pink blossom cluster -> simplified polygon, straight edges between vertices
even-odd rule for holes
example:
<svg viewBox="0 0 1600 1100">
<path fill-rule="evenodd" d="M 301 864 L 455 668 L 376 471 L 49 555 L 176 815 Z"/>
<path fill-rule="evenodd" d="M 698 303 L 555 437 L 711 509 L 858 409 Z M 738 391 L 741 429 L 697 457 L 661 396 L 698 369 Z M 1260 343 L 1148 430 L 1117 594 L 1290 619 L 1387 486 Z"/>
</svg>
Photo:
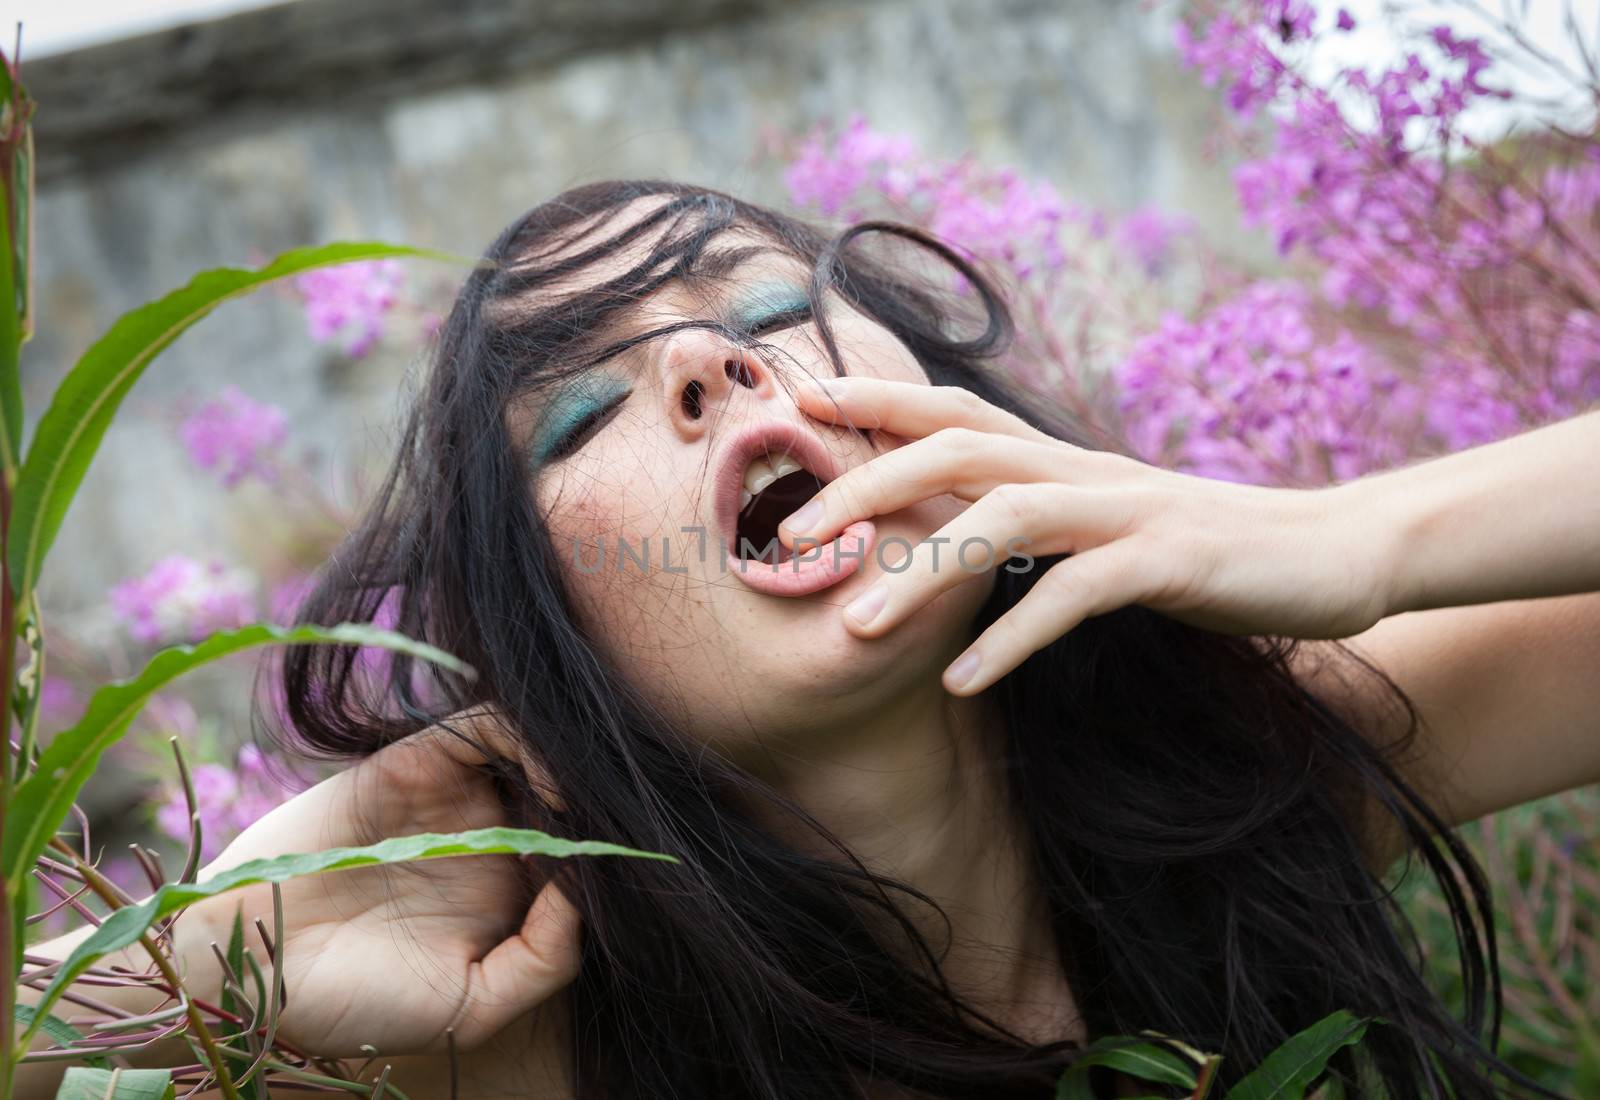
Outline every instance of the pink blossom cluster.
<svg viewBox="0 0 1600 1100">
<path fill-rule="evenodd" d="M 202 469 L 219 472 L 223 485 L 231 488 L 251 474 L 270 482 L 278 476 L 271 457 L 287 438 L 287 417 L 280 408 L 256 402 L 235 385 L 230 384 L 184 419 L 179 429 L 179 435 L 192 461 Z"/>
<path fill-rule="evenodd" d="M 1254 19 L 1225 13 L 1179 31 L 1180 53 L 1209 83 L 1229 82 L 1229 104 L 1244 120 L 1269 103 L 1276 108 L 1267 151 L 1237 168 L 1235 178 L 1246 221 L 1270 231 L 1281 253 L 1315 259 L 1323 298 L 1330 309 L 1359 311 L 1387 323 L 1408 352 L 1424 404 L 1418 446 L 1454 449 L 1500 438 L 1530 424 L 1572 414 L 1600 397 L 1600 239 L 1592 213 L 1600 203 L 1600 148 L 1590 145 L 1540 170 L 1526 170 L 1463 138 L 1463 117 L 1477 104 L 1509 95 L 1490 83 L 1491 58 L 1482 43 L 1445 26 L 1434 26 L 1400 64 L 1374 74 L 1352 66 L 1338 75 L 1344 96 L 1307 84 L 1279 54 L 1287 42 L 1309 35 L 1316 12 L 1308 3 L 1253 0 Z M 1354 23 L 1342 10 L 1336 27 L 1348 30 Z M 1462 150 L 1474 154 L 1475 165 L 1458 162 Z"/>
<path fill-rule="evenodd" d="M 1309 486 L 1352 478 L 1403 459 L 1420 394 L 1346 330 L 1320 331 L 1311 293 L 1297 282 L 1260 282 L 1250 285 L 1238 296 L 1192 321 L 1170 313 L 1157 329 L 1139 339 L 1116 375 L 1129 441 L 1141 455 L 1170 467 L 1223 480 Z"/>
<path fill-rule="evenodd" d="M 877 132 L 860 115 L 852 117 L 831 139 L 826 128 L 816 128 L 800 142 L 783 173 L 790 199 L 798 206 L 850 222 L 883 215 L 923 227 L 964 254 L 1021 283 L 1052 283 L 1070 266 L 1082 267 L 1082 254 L 1103 241 L 1147 277 L 1157 277 L 1169 268 L 1178 241 L 1194 231 L 1192 219 L 1148 204 L 1120 217 L 1066 200 L 1048 182 L 1031 180 L 1013 170 L 988 168 L 972 156 L 946 161 L 925 155 L 908 136 Z"/>
<path fill-rule="evenodd" d="M 1474 101 L 1503 94 L 1481 83 L 1487 59 L 1475 43 L 1463 43 L 1442 27 L 1432 40 L 1448 45 L 1441 68 L 1460 60 L 1464 71 L 1456 79 L 1436 72 L 1411 52 L 1402 65 L 1372 77 L 1357 68 L 1342 72 L 1344 87 L 1358 94 L 1376 120 L 1370 128 L 1358 127 L 1328 90 L 1284 81 L 1286 106 L 1274 127 L 1273 148 L 1236 169 L 1236 184 L 1246 222 L 1269 230 L 1282 254 L 1303 248 L 1324 265 L 1323 286 L 1333 304 L 1385 310 L 1394 323 L 1434 325 L 1461 308 L 1452 280 L 1440 280 L 1439 271 L 1486 268 L 1531 245 L 1542 225 L 1520 201 L 1507 210 L 1488 193 L 1478 175 L 1447 171 L 1448 144 L 1461 116 Z"/>
<path fill-rule="evenodd" d="M 319 342 L 333 342 L 342 332 L 346 334 L 345 353 L 356 358 L 364 357 L 381 335 L 384 318 L 397 303 L 402 274 L 398 260 L 386 259 L 355 262 L 315 269 L 294 277 L 291 284 L 304 301 L 310 336 Z"/>
<path fill-rule="evenodd" d="M 1136 209 L 1122 219 L 1116 228 L 1115 237 L 1118 244 L 1136 262 L 1147 277 L 1156 278 L 1167 268 L 1178 240 L 1194 231 L 1196 227 L 1192 219 L 1185 215 L 1171 213 L 1154 204 L 1147 204 Z"/>
<path fill-rule="evenodd" d="M 1316 12 L 1306 0 L 1263 0 L 1252 10 L 1237 11 L 1227 6 L 1196 28 L 1180 20 L 1175 31 L 1180 58 L 1197 71 L 1208 87 L 1225 83 L 1224 96 L 1229 109 L 1246 118 L 1276 99 L 1288 74 L 1287 67 L 1267 41 L 1269 36 L 1281 44 L 1310 37 Z M 1341 8 L 1341 27 L 1350 18 Z"/>
<path fill-rule="evenodd" d="M 179 553 L 163 558 L 142 575 L 122 581 L 111 589 L 109 599 L 113 612 L 138 642 L 197 641 L 218 630 L 241 627 L 256 620 L 255 580 L 247 571 L 229 568 L 219 560 L 203 562 Z"/>
<path fill-rule="evenodd" d="M 242 745 L 231 764 L 201 763 L 190 769 L 201 833 L 201 859 L 207 861 L 213 860 L 238 833 L 302 789 L 293 776 L 279 773 L 255 744 Z M 156 824 L 163 833 L 181 843 L 189 842 L 191 831 L 188 803 L 182 786 L 171 785 L 156 813 Z"/>
<path fill-rule="evenodd" d="M 903 201 L 911 191 L 914 167 L 919 160 L 918 151 L 909 137 L 882 133 L 870 127 L 862 116 L 853 116 L 832 141 L 820 128 L 805 138 L 783 173 L 791 199 L 801 206 L 813 208 L 825 216 L 855 221 L 868 217 L 871 199 L 880 196 Z"/>
<path fill-rule="evenodd" d="M 1071 225 L 1100 236 L 1106 231 L 1103 221 L 1086 218 L 1085 211 L 1065 201 L 1049 183 L 1030 181 L 1014 171 L 987 169 L 970 157 L 947 162 L 923 157 L 908 137 L 879 133 L 855 115 L 831 141 L 820 128 L 805 139 L 783 175 L 792 201 L 827 216 L 856 221 L 885 206 L 896 217 L 922 226 L 974 259 L 998 265 L 1021 280 L 1060 270 L 1067 261 L 1067 246 L 1062 233 Z"/>
</svg>

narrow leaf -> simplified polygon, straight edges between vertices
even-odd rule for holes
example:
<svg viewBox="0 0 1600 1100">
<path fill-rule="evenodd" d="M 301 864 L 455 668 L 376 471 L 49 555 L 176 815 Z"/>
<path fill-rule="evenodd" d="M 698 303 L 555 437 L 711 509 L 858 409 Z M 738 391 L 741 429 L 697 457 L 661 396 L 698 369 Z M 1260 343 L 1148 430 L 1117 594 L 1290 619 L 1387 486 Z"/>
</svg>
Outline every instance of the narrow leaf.
<svg viewBox="0 0 1600 1100">
<path fill-rule="evenodd" d="M 1328 1016 L 1293 1036 L 1266 1057 L 1258 1067 L 1243 1078 L 1226 1093 L 1225 1100 L 1304 1100 L 1305 1092 L 1324 1071 L 1330 1059 L 1341 1049 L 1359 1042 L 1372 1021 L 1342 1010 Z"/>
<path fill-rule="evenodd" d="M 49 547 L 117 409 L 146 366 L 177 337 L 224 302 L 277 279 L 320 267 L 384 257 L 422 257 L 459 261 L 457 256 L 378 242 L 348 242 L 287 251 L 260 269 L 220 268 L 197 274 L 189 284 L 122 316 L 68 372 L 42 416 L 26 454 L 17 486 L 7 551 L 13 585 L 19 599 L 32 590 Z"/>
<path fill-rule="evenodd" d="M 71 1047 L 81 1042 L 85 1037 L 82 1032 L 58 1017 L 47 1013 L 34 1030 L 42 1031 L 61 1047 Z M 15 1020 L 25 1026 L 34 1024 L 38 1012 L 34 1006 L 18 1003 L 15 1007 Z M 83 1060 L 93 1067 L 110 1068 L 107 1058 L 86 1050 Z"/>
<path fill-rule="evenodd" d="M 1197 1086 L 1196 1068 L 1188 1058 L 1168 1047 L 1155 1043 L 1130 1041 L 1127 1037 L 1111 1036 L 1094 1042 L 1064 1073 L 1057 1087 L 1057 1100 L 1092 1100 L 1093 1093 L 1089 1083 L 1090 1069 L 1104 1067 L 1146 1082 L 1173 1085 L 1192 1090 Z"/>
<path fill-rule="evenodd" d="M 372 845 L 331 849 L 312 853 L 297 853 L 248 861 L 199 883 L 168 883 L 139 904 L 118 909 L 74 949 L 61 966 L 39 1004 L 48 1009 L 68 985 L 104 955 L 134 943 L 157 920 L 202 899 L 253 884 L 285 881 L 297 877 L 354 867 L 466 855 L 493 854 L 539 855 L 562 858 L 581 855 L 613 855 L 676 861 L 672 856 L 642 851 L 600 841 L 573 841 L 534 830 L 493 827 L 452 834 L 428 833 L 389 838 Z"/>
<path fill-rule="evenodd" d="M 244 937 L 242 915 L 236 912 L 232 925 L 229 941 L 224 955 L 234 974 L 242 976 L 245 968 L 243 955 Z M 249 1006 L 236 1003 L 231 990 L 223 989 L 220 1006 L 224 1012 L 245 1015 Z"/>
<path fill-rule="evenodd" d="M 10 211 L 14 209 L 17 172 L 8 157 L 0 157 L 0 221 L 0 469 L 11 470 L 20 465 L 23 416 L 19 363 L 24 311 L 24 304 L 18 284 L 19 270 L 14 258 L 19 242 Z"/>
<path fill-rule="evenodd" d="M 175 1091 L 170 1072 L 164 1069 L 112 1069 L 74 1067 L 68 1068 L 55 1100 L 175 1100 Z"/>
<path fill-rule="evenodd" d="M 3 842 L 0 846 L 0 865 L 12 890 L 20 892 L 24 878 L 54 836 L 105 749 L 121 737 L 150 696 L 182 674 L 204 663 L 254 646 L 276 643 L 353 644 L 395 649 L 473 676 L 472 668 L 446 652 L 400 634 L 361 623 L 345 623 L 330 627 L 308 624 L 285 627 L 262 623 L 213 634 L 197 644 L 172 646 L 157 653 L 137 676 L 105 685 L 95 692 L 78 724 L 56 736 L 40 756 L 38 767 L 17 789 L 5 817 Z"/>
</svg>

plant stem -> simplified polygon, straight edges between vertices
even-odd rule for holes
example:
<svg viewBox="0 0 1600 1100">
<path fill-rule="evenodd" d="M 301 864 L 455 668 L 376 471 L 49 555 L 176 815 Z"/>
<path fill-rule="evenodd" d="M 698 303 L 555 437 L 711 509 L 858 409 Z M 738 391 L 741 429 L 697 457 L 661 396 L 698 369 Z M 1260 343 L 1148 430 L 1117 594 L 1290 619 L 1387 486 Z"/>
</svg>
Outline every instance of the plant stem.
<svg viewBox="0 0 1600 1100">
<path fill-rule="evenodd" d="M 193 1000 L 185 997 L 186 1015 L 191 1031 L 202 1047 L 216 1075 L 219 1089 L 226 1100 L 242 1100 L 225 1063 L 224 1054 L 207 1027 L 200 1009 Z M 120 896 L 120 891 L 83 858 L 67 849 L 65 853 L 90 887 L 110 905 L 119 906 L 123 903 Z M 139 941 L 173 991 L 183 989 L 182 980 L 166 955 L 148 934 L 143 933 Z M 58 849 L 67 847 L 57 841 Z"/>
</svg>

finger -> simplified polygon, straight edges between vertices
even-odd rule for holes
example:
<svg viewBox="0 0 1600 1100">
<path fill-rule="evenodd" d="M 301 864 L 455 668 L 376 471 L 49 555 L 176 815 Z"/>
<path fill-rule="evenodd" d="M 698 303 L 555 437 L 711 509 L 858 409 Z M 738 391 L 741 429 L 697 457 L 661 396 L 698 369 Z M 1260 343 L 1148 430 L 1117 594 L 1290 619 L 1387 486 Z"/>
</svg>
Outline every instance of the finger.
<svg viewBox="0 0 1600 1100">
<path fill-rule="evenodd" d="M 811 384 L 797 387 L 796 396 L 803 412 L 832 423 L 842 423 L 858 428 L 887 431 L 908 438 L 920 438 L 947 427 L 960 427 L 1037 442 L 1065 445 L 963 387 L 951 385 L 935 385 L 854 375 L 812 380 Z"/>
<path fill-rule="evenodd" d="M 523 746 L 510 730 L 498 711 L 490 705 L 478 705 L 459 710 L 439 722 L 413 734 L 403 742 L 434 749 L 464 767 L 481 767 L 499 759 L 519 760 L 525 755 Z"/>
<path fill-rule="evenodd" d="M 553 810 L 561 812 L 565 806 L 547 769 L 515 734 L 499 711 L 491 705 L 483 704 L 466 708 L 381 750 L 414 753 L 449 762 L 452 766 L 477 772 L 501 759 L 519 764 L 535 793 Z"/>
<path fill-rule="evenodd" d="M 469 1047 L 488 1038 L 574 981 L 579 969 L 581 916 L 576 908 L 552 881 L 544 886 L 534 900 L 518 933 L 503 941 L 470 967 L 462 1004 L 453 1023 L 458 1043 Z"/>
<path fill-rule="evenodd" d="M 976 641 L 946 669 L 942 679 L 947 691 L 964 697 L 984 690 L 1028 658 L 1087 619 L 1139 601 L 1149 587 L 1131 538 L 1074 554 L 1050 568 L 1016 605 L 989 626 Z"/>
<path fill-rule="evenodd" d="M 946 492 L 973 502 L 1003 483 L 1048 481 L 1062 476 L 1061 444 L 1046 444 L 964 428 L 946 428 L 866 461 L 829 482 L 805 505 L 779 523 L 779 540 L 791 547 L 796 538 L 825 541 L 854 521 L 892 512 Z"/>
<path fill-rule="evenodd" d="M 882 636 L 934 598 L 977 575 L 1018 558 L 1017 564 L 1004 566 L 1018 571 L 1031 567 L 1026 558 L 1086 550 L 1115 538 L 1126 525 L 1127 499 L 1115 492 L 1053 484 L 1008 484 L 997 487 L 918 545 L 906 559 L 892 565 L 882 562 L 885 575 L 848 605 L 844 613 L 845 627 L 861 638 Z"/>
</svg>

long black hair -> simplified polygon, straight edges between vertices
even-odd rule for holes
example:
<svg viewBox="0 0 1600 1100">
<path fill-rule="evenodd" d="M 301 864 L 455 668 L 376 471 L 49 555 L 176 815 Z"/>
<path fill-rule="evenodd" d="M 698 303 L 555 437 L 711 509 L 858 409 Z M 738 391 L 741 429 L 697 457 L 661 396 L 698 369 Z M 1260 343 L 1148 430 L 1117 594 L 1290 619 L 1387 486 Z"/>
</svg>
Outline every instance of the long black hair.
<svg viewBox="0 0 1600 1100">
<path fill-rule="evenodd" d="M 832 236 L 809 224 L 708 188 L 636 180 L 580 186 L 529 211 L 501 233 L 459 291 L 405 421 L 397 456 L 365 515 L 298 609 L 302 622 L 366 621 L 391 599 L 398 629 L 455 653 L 478 670 L 473 682 L 397 657 L 377 682 L 360 678 L 353 647 L 291 646 L 281 657 L 288 744 L 337 758 L 360 757 L 474 704 L 490 704 L 548 773 L 563 803 L 553 811 L 515 768 L 503 786 L 517 820 L 534 827 L 674 854 L 681 862 L 570 859 L 538 870 L 557 879 L 584 915 L 582 970 L 569 992 L 577 1095 L 612 1100 L 651 1097 L 787 1100 L 863 1095 L 868 1080 L 935 1097 L 1049 1097 L 1074 1044 L 1030 1045 L 960 1000 L 939 975 L 938 952 L 909 914 L 930 899 L 870 872 L 836 841 L 828 858 L 802 854 L 762 825 L 755 804 L 803 813 L 655 711 L 575 623 L 556 550 L 528 490 L 529 468 L 504 420 L 509 402 L 602 353 L 593 335 L 666 281 L 715 263 L 714 240 L 754 238 L 809 265 L 819 330 L 836 370 L 845 371 L 822 308 L 829 289 L 903 340 L 935 384 L 960 385 L 1065 441 L 1103 447 L 1099 433 L 1017 392 L 994 366 L 1012 330 L 1000 289 L 953 250 L 912 228 L 872 222 Z M 1332 1064 L 1349 1097 L 1495 1096 L 1500 1003 L 1487 884 L 1470 855 L 1390 764 L 1406 740 L 1383 746 L 1291 676 L 1292 642 L 1211 634 L 1134 606 L 1084 622 L 989 689 L 1005 712 L 1004 777 L 1022 821 L 1067 981 L 1092 1036 L 1153 1030 L 1223 1054 L 1222 1083 L 1235 1079 L 1293 1033 L 1339 1008 L 1387 1021 Z M 1417 942 L 1369 856 L 1379 819 L 1439 881 L 1454 916 L 1466 997 L 1459 1020 L 1421 979 Z M 1026 572 L 1000 572 L 977 629 L 1016 603 L 1052 561 Z M 893 240 L 958 271 L 961 294 L 941 297 L 923 265 L 866 245 Z M 961 329 L 951 302 L 978 310 L 979 324 Z M 1384 681 L 1414 730 L 1416 712 Z"/>
</svg>

